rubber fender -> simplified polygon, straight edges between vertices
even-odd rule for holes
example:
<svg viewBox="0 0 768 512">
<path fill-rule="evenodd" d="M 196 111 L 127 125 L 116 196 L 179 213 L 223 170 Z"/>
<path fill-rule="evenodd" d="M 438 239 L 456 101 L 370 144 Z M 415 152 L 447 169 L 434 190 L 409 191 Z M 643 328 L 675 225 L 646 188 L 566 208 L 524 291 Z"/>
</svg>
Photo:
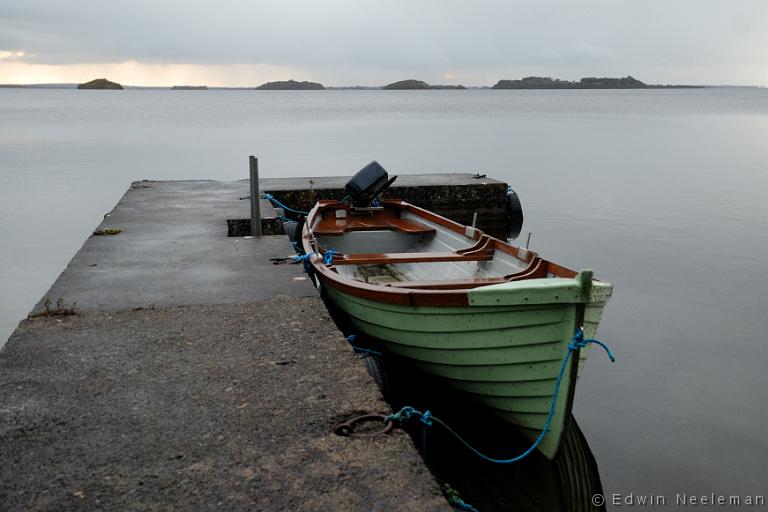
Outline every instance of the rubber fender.
<svg viewBox="0 0 768 512">
<path fill-rule="evenodd" d="M 297 235 L 297 232 L 300 232 L 299 226 L 299 222 L 291 220 L 287 220 L 282 222 L 283 233 L 288 236 L 291 241 L 294 241 Z"/>
<path fill-rule="evenodd" d="M 521 204 L 518 194 L 509 186 L 507 193 L 508 216 L 510 221 L 510 227 L 509 238 L 516 239 L 519 235 L 522 229 L 524 218 Z"/>
</svg>

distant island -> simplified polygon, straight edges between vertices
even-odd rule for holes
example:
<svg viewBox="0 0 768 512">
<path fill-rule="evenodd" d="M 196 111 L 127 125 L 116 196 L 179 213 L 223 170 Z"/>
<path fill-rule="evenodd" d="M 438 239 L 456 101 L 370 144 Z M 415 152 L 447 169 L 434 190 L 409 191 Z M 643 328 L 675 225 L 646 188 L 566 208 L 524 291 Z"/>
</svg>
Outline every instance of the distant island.
<svg viewBox="0 0 768 512">
<path fill-rule="evenodd" d="M 265 83 L 255 88 L 257 90 L 325 90 L 325 88 L 322 84 L 314 82 L 304 81 L 299 82 L 291 79 L 286 81 L 277 81 Z"/>
<path fill-rule="evenodd" d="M 82 83 L 77 86 L 78 89 L 88 89 L 111 90 L 124 90 L 123 86 L 118 83 L 112 82 L 104 78 L 99 78 L 86 83 Z"/>
<path fill-rule="evenodd" d="M 440 89 L 465 89 L 464 85 L 431 85 L 423 81 L 412 79 L 407 79 L 388 84 L 382 88 L 385 90 L 417 90 Z"/>
<path fill-rule="evenodd" d="M 599 78 L 591 77 L 583 78 L 578 81 L 571 81 L 548 77 L 531 76 L 520 79 L 501 79 L 494 86 L 433 85 L 421 80 L 413 79 L 402 80 L 382 86 L 328 86 L 315 82 L 290 80 L 267 82 L 257 87 L 251 86 L 242 86 L 236 87 L 196 85 L 150 86 L 123 85 L 101 78 L 83 84 L 65 83 L 11 84 L 0 84 L 0 88 L 61 89 L 104 89 L 119 90 L 123 89 L 140 90 L 285 90 L 421 90 L 508 89 L 677 89 L 688 88 L 733 87 L 731 86 L 681 85 L 647 84 L 630 76 L 622 78 Z"/>
<path fill-rule="evenodd" d="M 556 79 L 548 77 L 528 77 L 518 80 L 499 80 L 493 87 L 493 89 L 634 89 L 647 88 L 648 85 L 630 76 L 623 78 L 582 78 L 579 82 Z"/>
<path fill-rule="evenodd" d="M 549 77 L 528 77 L 516 80 L 500 80 L 491 88 L 496 89 L 634 89 L 657 88 L 695 88 L 704 86 L 676 85 L 649 85 L 630 76 L 622 78 L 594 78 L 596 77 L 582 78 L 579 82 L 556 79 Z"/>
</svg>

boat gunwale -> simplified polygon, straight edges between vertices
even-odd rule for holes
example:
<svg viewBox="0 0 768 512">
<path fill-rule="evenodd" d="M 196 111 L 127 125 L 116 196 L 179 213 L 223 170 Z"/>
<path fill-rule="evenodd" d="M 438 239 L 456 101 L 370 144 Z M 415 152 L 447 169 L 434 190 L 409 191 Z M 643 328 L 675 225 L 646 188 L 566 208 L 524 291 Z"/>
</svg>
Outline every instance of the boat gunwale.
<svg viewBox="0 0 768 512">
<path fill-rule="evenodd" d="M 324 254 L 312 226 L 323 212 L 341 206 L 348 211 L 350 206 L 339 201 L 329 200 L 318 201 L 308 214 L 302 234 L 302 245 L 311 267 L 325 283 L 347 294 L 375 301 L 401 305 L 446 307 L 469 306 L 469 290 L 480 287 L 520 280 L 546 277 L 551 274 L 560 277 L 572 278 L 578 275 L 575 271 L 541 258 L 536 252 L 517 247 L 486 234 L 482 230 L 466 226 L 399 199 L 382 200 L 382 205 L 406 211 L 476 241 L 475 245 L 452 252 L 448 261 L 476 261 L 498 250 L 529 264 L 518 272 L 493 278 L 480 278 L 476 283 L 471 280 L 454 280 L 457 287 L 452 287 L 450 280 L 442 281 L 446 284 L 425 283 L 421 281 L 410 281 L 411 287 L 406 283 L 394 286 L 365 283 L 341 275 L 332 267 L 343 260 L 333 261 L 332 266 L 325 265 L 323 258 Z M 441 261 L 432 253 L 426 253 L 421 257 L 416 257 L 414 253 L 405 253 L 413 260 L 423 262 Z M 397 264 L 397 257 L 389 260 L 381 253 L 376 261 L 390 261 Z"/>
</svg>

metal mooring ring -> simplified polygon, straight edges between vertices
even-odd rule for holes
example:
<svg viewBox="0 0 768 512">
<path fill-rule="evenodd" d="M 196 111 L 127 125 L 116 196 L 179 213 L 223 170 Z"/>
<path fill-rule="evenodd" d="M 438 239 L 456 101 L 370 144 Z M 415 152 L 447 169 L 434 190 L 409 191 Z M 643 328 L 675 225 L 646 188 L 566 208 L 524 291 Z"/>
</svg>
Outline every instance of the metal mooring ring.
<svg viewBox="0 0 768 512">
<path fill-rule="evenodd" d="M 371 437 L 390 433 L 394 427 L 393 422 L 389 420 L 386 416 L 378 414 L 369 414 L 365 415 L 359 416 L 337 425 L 334 430 L 335 434 L 340 436 L 363 437 Z M 355 426 L 364 423 L 373 422 L 376 421 L 384 423 L 384 429 L 370 433 L 355 433 Z"/>
</svg>

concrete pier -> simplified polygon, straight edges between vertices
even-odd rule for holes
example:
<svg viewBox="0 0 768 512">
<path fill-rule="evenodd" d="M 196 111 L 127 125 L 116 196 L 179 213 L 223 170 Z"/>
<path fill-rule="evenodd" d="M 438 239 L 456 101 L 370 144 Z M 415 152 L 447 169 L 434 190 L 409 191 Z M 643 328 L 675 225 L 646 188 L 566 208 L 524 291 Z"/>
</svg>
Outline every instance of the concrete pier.
<svg viewBox="0 0 768 512">
<path fill-rule="evenodd" d="M 505 239 L 510 230 L 511 223 L 507 200 L 507 184 L 479 174 L 456 173 L 452 174 L 416 174 L 399 176 L 392 187 L 383 193 L 381 197 L 402 199 L 467 225 L 472 225 L 473 216 L 477 213 L 477 227 L 498 238 Z M 345 196 L 344 186 L 350 177 L 336 177 L 263 178 L 259 181 L 262 192 L 270 193 L 295 208 L 307 211 L 320 199 L 340 199 Z M 251 221 L 244 216 L 232 222 L 233 234 L 249 232 Z M 270 213 L 262 207 L 262 226 L 268 234 L 274 232 L 274 213 Z"/>
<path fill-rule="evenodd" d="M 292 253 L 287 237 L 228 238 L 226 219 L 248 218 L 247 183 L 191 182 L 136 182 L 98 227 L 120 229 L 120 234 L 90 237 L 30 316 L 22 322 L 0 354 L 0 510 L 299 510 L 446 510 L 450 508 L 406 433 L 368 439 L 335 437 L 331 429 L 339 421 L 364 412 L 389 412 L 374 383 L 335 327 L 299 265 L 272 265 L 267 259 Z"/>
</svg>

